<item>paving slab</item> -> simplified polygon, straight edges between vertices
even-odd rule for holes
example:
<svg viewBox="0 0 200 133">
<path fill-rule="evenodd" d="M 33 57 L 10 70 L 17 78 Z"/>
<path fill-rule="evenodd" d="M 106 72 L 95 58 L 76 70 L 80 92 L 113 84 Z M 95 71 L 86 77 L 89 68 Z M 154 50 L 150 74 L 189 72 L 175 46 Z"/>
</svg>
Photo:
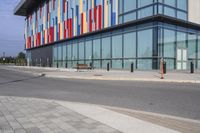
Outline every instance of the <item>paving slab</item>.
<svg viewBox="0 0 200 133">
<path fill-rule="evenodd" d="M 64 107 L 52 100 L 46 100 L 29 98 L 9 97 L 4 96 L 0 96 L 0 100 L 1 106 L 0 110 L 1 114 L 3 114 L 0 118 L 0 132 L 7 133 L 52 133 L 69 133 L 82 133 L 86 132 L 91 133 L 97 133 L 101 130 L 101 133 L 121 133 L 118 130 L 108 126 L 95 120 L 93 120 L 83 115 Z M 15 110 L 19 113 L 23 114 L 19 118 L 13 110 Z"/>
</svg>

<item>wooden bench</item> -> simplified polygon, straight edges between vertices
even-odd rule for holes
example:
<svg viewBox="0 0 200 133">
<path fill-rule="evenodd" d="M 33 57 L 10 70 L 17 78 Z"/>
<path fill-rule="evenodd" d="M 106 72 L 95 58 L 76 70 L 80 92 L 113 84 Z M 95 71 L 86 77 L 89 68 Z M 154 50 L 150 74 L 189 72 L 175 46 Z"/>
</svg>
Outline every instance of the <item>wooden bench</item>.
<svg viewBox="0 0 200 133">
<path fill-rule="evenodd" d="M 76 69 L 78 70 L 76 71 L 83 69 L 91 70 L 92 68 L 93 67 L 86 65 L 88 64 L 77 64 L 75 68 Z"/>
</svg>

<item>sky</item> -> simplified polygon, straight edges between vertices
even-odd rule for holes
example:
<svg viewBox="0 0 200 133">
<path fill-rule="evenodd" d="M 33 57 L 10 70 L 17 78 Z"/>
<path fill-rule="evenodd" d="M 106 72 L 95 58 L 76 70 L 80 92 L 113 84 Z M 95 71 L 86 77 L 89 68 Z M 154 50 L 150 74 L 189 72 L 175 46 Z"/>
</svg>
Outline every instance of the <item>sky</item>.
<svg viewBox="0 0 200 133">
<path fill-rule="evenodd" d="M 18 16 L 14 16 L 13 14 L 15 6 L 19 3 L 20 0 L 0 0 L 0 57 L 3 56 L 3 52 L 5 52 L 5 55 L 8 56 L 15 56 L 20 52 L 24 52 L 25 45 L 24 34 L 25 17 Z"/>
</svg>

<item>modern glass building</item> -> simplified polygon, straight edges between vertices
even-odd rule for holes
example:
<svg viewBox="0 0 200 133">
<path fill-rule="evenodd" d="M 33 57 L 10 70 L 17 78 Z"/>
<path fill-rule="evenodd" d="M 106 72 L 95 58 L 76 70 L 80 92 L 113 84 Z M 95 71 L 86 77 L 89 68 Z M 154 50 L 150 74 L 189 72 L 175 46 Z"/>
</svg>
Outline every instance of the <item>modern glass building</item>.
<svg viewBox="0 0 200 133">
<path fill-rule="evenodd" d="M 15 10 L 15 14 L 27 17 L 26 18 L 25 33 L 27 56 L 28 64 L 33 65 L 49 66 L 67 68 L 72 68 L 78 64 L 90 64 L 92 63 L 95 68 L 105 69 L 108 63 L 109 63 L 112 69 L 130 69 L 131 63 L 134 63 L 135 69 L 142 70 L 146 70 L 159 69 L 160 63 L 160 59 L 164 58 L 167 64 L 167 69 L 185 70 L 189 68 L 190 62 L 194 62 L 196 69 L 200 68 L 200 0 L 43 0 L 39 1 L 27 0 L 21 0 Z"/>
</svg>

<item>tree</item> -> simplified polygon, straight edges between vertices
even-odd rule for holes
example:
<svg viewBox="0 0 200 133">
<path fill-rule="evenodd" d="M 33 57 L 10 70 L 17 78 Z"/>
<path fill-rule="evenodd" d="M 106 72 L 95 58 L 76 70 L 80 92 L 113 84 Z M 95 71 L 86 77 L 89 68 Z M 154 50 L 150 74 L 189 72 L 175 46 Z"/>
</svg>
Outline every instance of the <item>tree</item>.
<svg viewBox="0 0 200 133">
<path fill-rule="evenodd" d="M 25 53 L 21 52 L 20 52 L 17 57 L 16 60 L 16 65 L 21 65 L 19 66 L 24 65 L 26 64 L 26 58 Z"/>
<path fill-rule="evenodd" d="M 22 52 L 20 52 L 17 57 L 17 59 L 25 59 L 26 58 L 24 53 Z"/>
</svg>

